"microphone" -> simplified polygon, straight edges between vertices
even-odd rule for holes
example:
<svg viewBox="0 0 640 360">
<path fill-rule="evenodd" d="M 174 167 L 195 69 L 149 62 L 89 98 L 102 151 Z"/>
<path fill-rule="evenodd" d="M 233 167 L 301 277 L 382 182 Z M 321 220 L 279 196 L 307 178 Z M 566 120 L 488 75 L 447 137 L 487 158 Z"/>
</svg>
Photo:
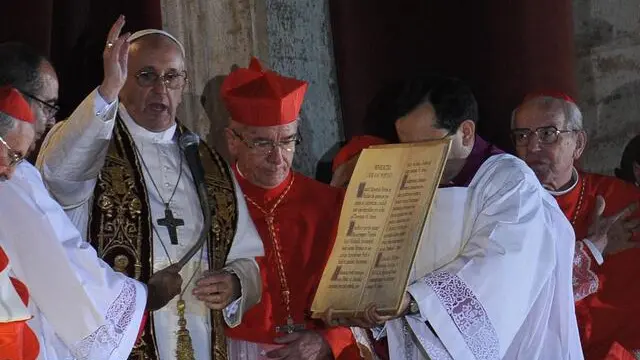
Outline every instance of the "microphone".
<svg viewBox="0 0 640 360">
<path fill-rule="evenodd" d="M 200 202 L 203 213 L 204 219 L 203 227 L 198 240 L 190 250 L 178 262 L 180 269 L 201 249 L 207 239 L 212 223 L 212 215 L 207 194 L 207 190 L 204 178 L 204 170 L 202 165 L 198 148 L 199 148 L 200 139 L 194 132 L 186 131 L 179 137 L 179 145 L 184 154 L 192 174 L 194 183 Z"/>
<path fill-rule="evenodd" d="M 183 150 L 188 165 L 191 171 L 196 188 L 198 188 L 199 184 L 204 184 L 204 172 L 200 158 L 198 148 L 200 140 L 198 136 L 194 132 L 186 131 L 179 137 L 179 147 Z M 198 193 L 199 197 L 200 193 Z"/>
</svg>

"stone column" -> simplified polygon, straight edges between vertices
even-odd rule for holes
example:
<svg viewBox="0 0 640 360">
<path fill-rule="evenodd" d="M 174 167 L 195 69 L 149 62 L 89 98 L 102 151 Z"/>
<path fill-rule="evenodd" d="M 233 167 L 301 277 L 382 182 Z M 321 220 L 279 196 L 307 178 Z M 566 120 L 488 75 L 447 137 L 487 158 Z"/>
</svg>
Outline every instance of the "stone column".
<svg viewBox="0 0 640 360">
<path fill-rule="evenodd" d="M 183 42 L 187 55 L 187 69 L 190 79 L 178 117 L 189 127 L 229 159 L 223 129 L 228 123 L 229 116 L 220 100 L 219 91 L 221 82 L 234 66 L 247 66 L 251 55 L 268 60 L 266 20 L 266 13 L 264 9 L 264 0 L 161 0 L 162 8 L 163 28 L 174 35 Z"/>
<path fill-rule="evenodd" d="M 296 154 L 294 168 L 307 175 L 314 176 L 318 161 L 342 139 L 341 121 L 329 23 L 328 0 L 162 0 L 163 28 L 178 37 L 186 46 L 188 69 L 191 81 L 179 113 L 182 121 L 213 145 L 228 158 L 223 130 L 228 122 L 228 116 L 219 97 L 219 89 L 222 79 L 235 66 L 247 67 L 251 55 L 258 57 L 264 66 L 285 75 L 308 81 L 310 85 L 303 106 L 300 131 L 303 141 Z"/>
<path fill-rule="evenodd" d="M 614 2 L 591 0 L 573 0 L 576 48 L 577 74 L 579 89 L 579 104 L 584 116 L 584 126 L 588 133 L 587 147 L 583 157 L 583 165 L 586 170 L 611 175 L 619 165 L 623 151 L 629 140 L 640 133 L 640 105 L 638 101 L 640 94 L 640 7 L 637 1 L 627 0 Z"/>
<path fill-rule="evenodd" d="M 328 160 L 332 155 L 331 150 L 343 138 L 342 121 L 330 25 L 328 0 L 266 0 L 270 63 L 269 67 L 282 74 L 310 82 L 302 109 L 300 127 L 302 142 L 296 153 L 294 164 L 295 169 L 307 175 L 315 176 L 318 163 L 321 159 Z"/>
</svg>

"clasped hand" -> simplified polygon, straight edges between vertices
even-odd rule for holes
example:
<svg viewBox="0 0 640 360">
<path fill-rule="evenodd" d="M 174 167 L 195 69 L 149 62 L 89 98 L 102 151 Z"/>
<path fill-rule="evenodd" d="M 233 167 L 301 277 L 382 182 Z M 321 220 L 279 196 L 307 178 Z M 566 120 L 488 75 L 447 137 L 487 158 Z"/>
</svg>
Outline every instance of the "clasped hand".
<svg viewBox="0 0 640 360">
<path fill-rule="evenodd" d="M 329 360 L 334 358 L 330 347 L 322 335 L 315 331 L 307 330 L 291 333 L 274 340 L 278 344 L 283 344 L 283 347 L 270 351 L 265 356 L 270 359 L 279 359 L 296 360 L 300 359 L 309 360 Z"/>
<path fill-rule="evenodd" d="M 241 295 L 241 285 L 239 279 L 235 274 L 223 271 L 207 271 L 201 279 L 197 281 L 196 286 L 193 291 L 194 296 L 205 303 L 210 309 L 221 310 L 225 308 L 232 302 L 238 299 Z"/>
</svg>

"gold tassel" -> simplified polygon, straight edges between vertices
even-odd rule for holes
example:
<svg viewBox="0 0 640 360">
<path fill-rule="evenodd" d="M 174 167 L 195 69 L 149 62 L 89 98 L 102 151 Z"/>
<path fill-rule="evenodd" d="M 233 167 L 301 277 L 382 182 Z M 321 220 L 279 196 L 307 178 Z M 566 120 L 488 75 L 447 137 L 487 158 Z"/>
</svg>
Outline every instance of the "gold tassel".
<svg viewBox="0 0 640 360">
<path fill-rule="evenodd" d="M 178 324 L 179 328 L 177 332 L 177 337 L 176 360 L 195 360 L 194 352 L 192 344 L 192 340 L 188 330 L 186 327 L 187 322 L 185 316 L 185 308 L 186 306 L 184 301 L 181 296 L 177 302 L 178 317 L 179 316 Z"/>
<path fill-rule="evenodd" d="M 213 329 L 214 333 L 213 332 L 214 340 L 213 338 L 214 353 L 213 351 L 214 357 L 212 360 L 228 360 L 227 345 L 226 338 L 224 334 L 224 320 L 223 316 L 222 311 L 218 310 L 213 310 L 213 321 L 214 325 Z"/>
</svg>

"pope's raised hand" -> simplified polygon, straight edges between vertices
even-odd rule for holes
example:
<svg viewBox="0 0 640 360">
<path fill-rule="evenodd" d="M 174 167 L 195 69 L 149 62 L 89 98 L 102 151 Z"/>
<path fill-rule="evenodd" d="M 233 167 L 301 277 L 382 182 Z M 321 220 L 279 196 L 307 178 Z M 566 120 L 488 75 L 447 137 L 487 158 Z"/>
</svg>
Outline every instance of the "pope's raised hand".
<svg viewBox="0 0 640 360">
<path fill-rule="evenodd" d="M 111 103 L 117 99 L 120 91 L 124 85 L 127 77 L 127 70 L 129 43 L 128 44 L 129 33 L 120 36 L 120 34 L 125 23 L 125 18 L 121 14 L 112 26 L 107 37 L 104 51 L 103 52 L 103 60 L 104 76 L 103 81 L 98 90 L 103 99 L 109 103 Z"/>
</svg>

